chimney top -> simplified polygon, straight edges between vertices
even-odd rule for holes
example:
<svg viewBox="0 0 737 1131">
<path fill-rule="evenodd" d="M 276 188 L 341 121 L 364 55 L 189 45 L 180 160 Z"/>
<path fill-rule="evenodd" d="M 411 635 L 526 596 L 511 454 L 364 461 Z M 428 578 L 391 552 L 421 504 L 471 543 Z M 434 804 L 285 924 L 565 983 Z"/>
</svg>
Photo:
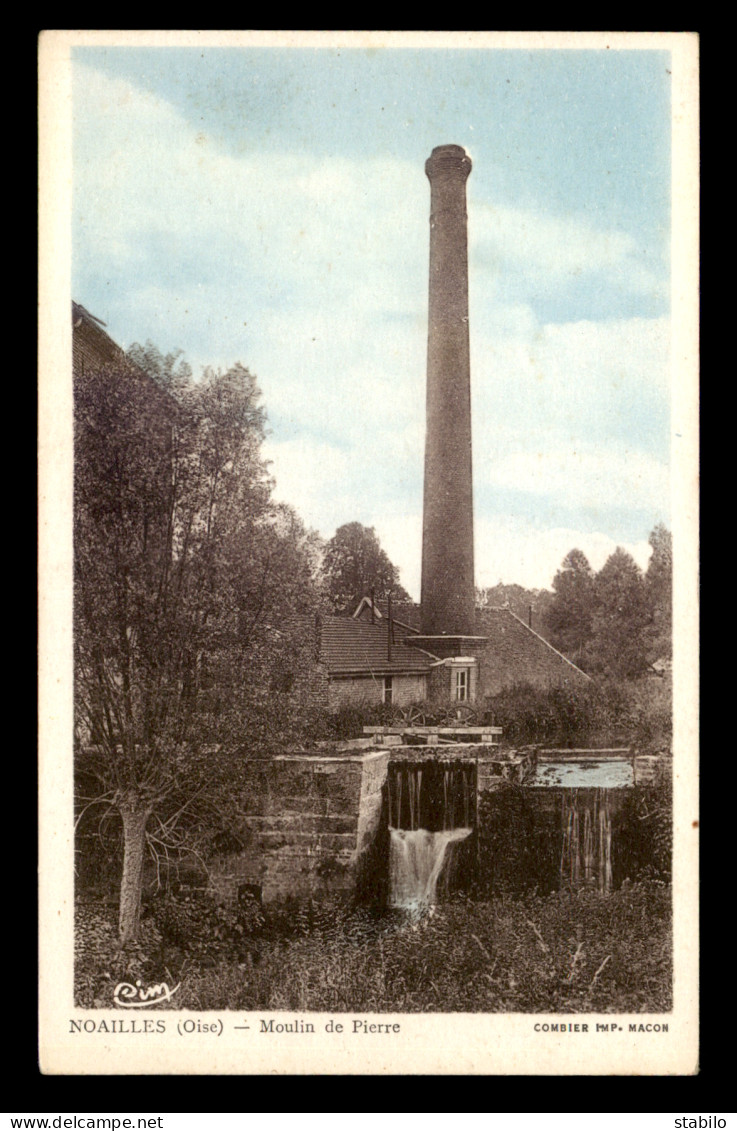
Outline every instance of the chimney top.
<svg viewBox="0 0 737 1131">
<path fill-rule="evenodd" d="M 425 169 L 427 176 L 431 179 L 438 174 L 460 174 L 465 180 L 469 175 L 473 166 L 470 158 L 461 146 L 454 144 L 435 147 L 426 162 Z"/>
</svg>

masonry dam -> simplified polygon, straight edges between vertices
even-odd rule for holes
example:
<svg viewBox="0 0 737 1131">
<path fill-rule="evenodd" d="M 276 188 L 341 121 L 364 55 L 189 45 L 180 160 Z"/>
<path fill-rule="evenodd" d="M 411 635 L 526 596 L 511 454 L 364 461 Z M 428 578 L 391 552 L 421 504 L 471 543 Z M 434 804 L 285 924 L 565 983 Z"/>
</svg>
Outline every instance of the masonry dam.
<svg viewBox="0 0 737 1131">
<path fill-rule="evenodd" d="M 552 885 L 591 885 L 608 892 L 624 877 L 617 873 L 619 815 L 633 786 L 654 783 L 661 759 L 623 749 L 574 751 L 502 750 L 494 741 L 433 743 L 390 733 L 380 733 L 347 743 L 338 751 L 250 759 L 243 768 L 239 827 L 233 831 L 238 845 L 214 861 L 213 881 L 222 898 L 235 898 L 244 887 L 259 894 L 265 903 L 340 893 L 375 906 L 419 910 L 459 890 L 471 890 L 490 838 L 503 846 L 492 864 L 503 870 L 515 832 L 509 821 L 510 805 L 524 808 L 525 820 L 552 861 Z"/>
</svg>

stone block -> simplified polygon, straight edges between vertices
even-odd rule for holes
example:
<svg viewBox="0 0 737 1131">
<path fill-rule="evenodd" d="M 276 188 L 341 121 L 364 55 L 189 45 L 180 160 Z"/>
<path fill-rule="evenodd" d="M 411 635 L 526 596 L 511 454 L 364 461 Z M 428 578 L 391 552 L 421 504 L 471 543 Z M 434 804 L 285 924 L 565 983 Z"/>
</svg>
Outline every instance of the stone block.
<svg viewBox="0 0 737 1131">
<path fill-rule="evenodd" d="M 362 793 L 373 792 L 382 788 L 386 779 L 389 755 L 387 754 L 379 758 L 373 758 L 365 762 L 362 767 L 361 780 L 361 789 Z"/>
<path fill-rule="evenodd" d="M 274 779 L 272 787 L 273 791 L 294 793 L 309 789 L 314 779 L 314 768 L 308 763 L 301 763 L 291 760 L 274 760 Z"/>
<path fill-rule="evenodd" d="M 314 779 L 316 795 L 327 800 L 334 810 L 342 806 L 349 809 L 357 808 L 360 802 L 361 782 L 360 771 L 348 774 L 343 773 L 334 777 L 322 777 Z"/>
<path fill-rule="evenodd" d="M 654 784 L 657 778 L 660 760 L 659 755 L 637 755 L 633 761 L 633 769 L 634 783 L 637 785 L 649 785 Z"/>
<path fill-rule="evenodd" d="M 308 794 L 283 796 L 274 799 L 274 804 L 268 809 L 268 814 L 297 815 L 301 814 L 308 815 L 327 815 L 329 811 L 329 798 L 320 796 L 315 794 L 307 793 Z"/>
<path fill-rule="evenodd" d="M 334 852 L 338 854 L 342 851 L 348 852 L 350 856 L 354 853 L 356 846 L 356 834 L 338 833 L 320 833 L 318 839 L 318 846 L 321 852 Z"/>
</svg>

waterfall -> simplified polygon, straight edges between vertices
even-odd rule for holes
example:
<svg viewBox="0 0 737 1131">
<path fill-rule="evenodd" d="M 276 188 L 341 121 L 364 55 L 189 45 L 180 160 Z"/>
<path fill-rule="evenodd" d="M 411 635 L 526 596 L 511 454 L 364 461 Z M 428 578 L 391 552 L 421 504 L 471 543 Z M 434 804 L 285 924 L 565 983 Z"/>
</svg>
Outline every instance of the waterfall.
<svg viewBox="0 0 737 1131">
<path fill-rule="evenodd" d="M 420 764 L 402 763 L 390 765 L 388 780 L 388 804 L 390 835 L 390 906 L 411 910 L 419 910 L 432 904 L 435 899 L 439 879 L 451 861 L 455 845 L 471 835 L 475 792 L 475 764 L 433 761 Z"/>
<path fill-rule="evenodd" d="M 437 883 L 445 864 L 448 846 L 465 839 L 473 832 L 469 827 L 433 832 L 423 829 L 410 830 L 390 829 L 390 906 L 410 911 L 419 911 L 435 902 Z"/>
<path fill-rule="evenodd" d="M 575 887 L 580 885 L 595 886 L 602 892 L 609 892 L 612 888 L 612 868 L 611 861 L 612 829 L 608 789 L 597 789 L 593 791 L 565 790 L 562 803 L 562 827 L 563 831 L 560 869 L 561 881 Z"/>
</svg>

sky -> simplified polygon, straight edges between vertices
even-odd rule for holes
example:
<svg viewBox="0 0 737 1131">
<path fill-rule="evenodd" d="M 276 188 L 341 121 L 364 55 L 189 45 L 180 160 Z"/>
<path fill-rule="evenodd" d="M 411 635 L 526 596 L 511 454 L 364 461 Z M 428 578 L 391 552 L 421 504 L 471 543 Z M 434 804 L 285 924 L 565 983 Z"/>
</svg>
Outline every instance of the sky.
<svg viewBox="0 0 737 1131">
<path fill-rule="evenodd" d="M 270 424 L 264 451 L 275 479 L 275 494 L 327 539 L 346 521 L 373 526 L 411 595 L 419 599 L 420 577 L 430 195 L 423 165 L 435 145 L 462 144 L 474 163 L 467 185 L 475 517 L 476 583 L 549 587 L 567 551 L 578 546 L 597 570 L 619 544 L 646 567 L 649 533 L 659 521 L 670 526 L 670 53 L 665 50 L 598 50 L 85 46 L 73 48 L 73 298 L 101 320 L 122 347 L 151 339 L 163 352 L 180 348 L 196 373 L 241 362 L 257 376 Z"/>
</svg>

